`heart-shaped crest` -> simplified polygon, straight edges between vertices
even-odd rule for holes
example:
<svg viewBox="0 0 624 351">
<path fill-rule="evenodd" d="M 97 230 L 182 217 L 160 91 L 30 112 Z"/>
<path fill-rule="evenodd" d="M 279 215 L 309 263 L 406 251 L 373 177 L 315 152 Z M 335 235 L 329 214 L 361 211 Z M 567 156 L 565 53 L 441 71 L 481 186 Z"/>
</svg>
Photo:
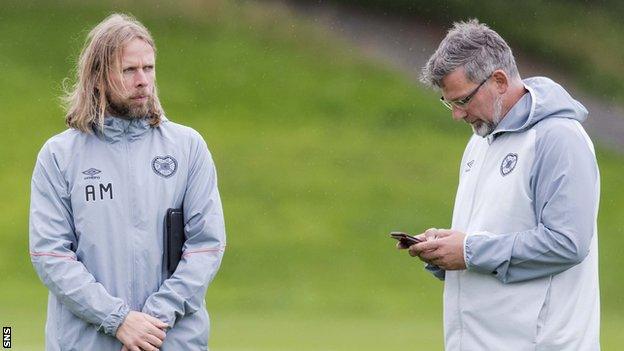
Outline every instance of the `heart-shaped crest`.
<svg viewBox="0 0 624 351">
<path fill-rule="evenodd" d="M 152 161 L 152 169 L 156 174 L 165 178 L 168 178 L 175 174 L 177 170 L 177 163 L 176 159 L 169 155 L 164 156 L 156 156 Z"/>
</svg>

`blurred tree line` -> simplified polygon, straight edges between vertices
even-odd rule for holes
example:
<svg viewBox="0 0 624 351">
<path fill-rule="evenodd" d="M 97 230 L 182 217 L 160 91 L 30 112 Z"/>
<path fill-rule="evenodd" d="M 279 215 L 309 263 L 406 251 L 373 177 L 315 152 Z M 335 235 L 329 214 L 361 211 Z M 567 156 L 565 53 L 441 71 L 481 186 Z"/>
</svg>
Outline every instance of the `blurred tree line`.
<svg viewBox="0 0 624 351">
<path fill-rule="evenodd" d="M 476 1 L 454 0 L 436 1 L 414 0 L 326 0 L 329 2 L 366 8 L 386 14 L 395 14 L 412 17 L 447 29 L 453 21 L 477 18 L 501 34 L 510 44 L 515 51 L 519 50 L 547 63 L 555 65 L 573 78 L 584 88 L 595 93 L 624 102 L 624 38 L 624 21 L 620 20 L 624 12 L 624 2 L 612 0 L 592 1 L 580 0 L 566 1 L 562 0 L 550 1 L 531 0 L 519 1 L 506 1 L 488 0 Z"/>
</svg>

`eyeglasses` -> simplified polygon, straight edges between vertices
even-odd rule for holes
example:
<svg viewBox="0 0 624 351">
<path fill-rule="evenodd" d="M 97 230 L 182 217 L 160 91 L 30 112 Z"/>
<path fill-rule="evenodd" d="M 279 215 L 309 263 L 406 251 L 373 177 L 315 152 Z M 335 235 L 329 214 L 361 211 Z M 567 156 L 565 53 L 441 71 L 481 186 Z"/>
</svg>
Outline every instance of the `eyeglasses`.
<svg viewBox="0 0 624 351">
<path fill-rule="evenodd" d="M 473 91 L 464 98 L 450 101 L 445 100 L 443 96 L 441 97 L 440 98 L 441 103 L 445 106 L 450 110 L 453 110 L 453 107 L 456 107 L 460 109 L 465 109 L 468 104 L 471 100 L 476 94 L 480 88 L 491 76 L 490 74 L 489 76 L 482 81 Z"/>
</svg>

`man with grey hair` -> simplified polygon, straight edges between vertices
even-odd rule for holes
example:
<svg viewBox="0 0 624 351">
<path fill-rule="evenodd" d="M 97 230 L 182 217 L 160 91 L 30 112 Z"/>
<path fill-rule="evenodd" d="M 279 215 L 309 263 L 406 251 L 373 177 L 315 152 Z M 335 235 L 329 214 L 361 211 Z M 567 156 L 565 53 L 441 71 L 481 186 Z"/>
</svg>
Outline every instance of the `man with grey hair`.
<svg viewBox="0 0 624 351">
<path fill-rule="evenodd" d="M 425 241 L 408 247 L 398 246 L 427 263 L 425 268 L 444 282 L 444 311 L 445 347 L 449 350 L 599 350 L 599 306 L 597 220 L 600 181 L 593 145 L 580 123 L 587 119 L 587 110 L 558 84 L 543 76 L 521 80 L 510 47 L 496 32 L 476 20 L 455 23 L 423 69 L 421 81 L 442 91 L 441 101 L 452 113 L 453 118 L 470 124 L 474 132 L 467 145 L 461 163 L 451 229 L 429 229 L 418 236 Z"/>
<path fill-rule="evenodd" d="M 39 152 L 32 178 L 30 213 L 30 256 L 37 273 L 49 290 L 46 330 L 46 350 L 114 350 L 147 351 L 208 350 L 209 321 L 204 298 L 208 285 L 218 271 L 225 245 L 225 228 L 214 163 L 204 140 L 196 130 L 171 122 L 165 117 L 156 92 L 155 44 L 148 30 L 135 19 L 127 15 L 113 14 L 91 30 L 79 59 L 75 84 L 66 97 L 67 106 L 66 123 L 70 128 L 48 140 Z M 184 209 L 171 222 L 177 221 L 180 247 L 166 244 L 164 234 L 169 209 Z M 170 263 L 164 260 L 169 249 L 174 256 Z"/>
</svg>

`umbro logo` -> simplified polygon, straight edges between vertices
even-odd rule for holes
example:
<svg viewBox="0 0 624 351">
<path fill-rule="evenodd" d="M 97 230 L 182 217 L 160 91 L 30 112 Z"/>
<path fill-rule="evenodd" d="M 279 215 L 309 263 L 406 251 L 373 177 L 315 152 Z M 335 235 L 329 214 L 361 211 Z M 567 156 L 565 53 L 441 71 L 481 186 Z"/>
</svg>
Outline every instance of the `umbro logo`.
<svg viewBox="0 0 624 351">
<path fill-rule="evenodd" d="M 101 173 L 101 171 L 97 169 L 93 168 L 89 168 L 88 170 L 81 172 L 84 174 L 89 176 L 93 176 L 97 174 Z"/>
<path fill-rule="evenodd" d="M 82 172 L 84 174 L 88 176 L 83 179 L 100 179 L 100 177 L 95 175 L 102 173 L 101 172 L 101 171 L 97 169 L 93 168 L 90 168 Z"/>
<path fill-rule="evenodd" d="M 475 161 L 473 160 L 470 161 L 466 163 L 466 167 L 465 172 L 469 172 L 472 168 L 473 164 L 474 166 Z"/>
</svg>

